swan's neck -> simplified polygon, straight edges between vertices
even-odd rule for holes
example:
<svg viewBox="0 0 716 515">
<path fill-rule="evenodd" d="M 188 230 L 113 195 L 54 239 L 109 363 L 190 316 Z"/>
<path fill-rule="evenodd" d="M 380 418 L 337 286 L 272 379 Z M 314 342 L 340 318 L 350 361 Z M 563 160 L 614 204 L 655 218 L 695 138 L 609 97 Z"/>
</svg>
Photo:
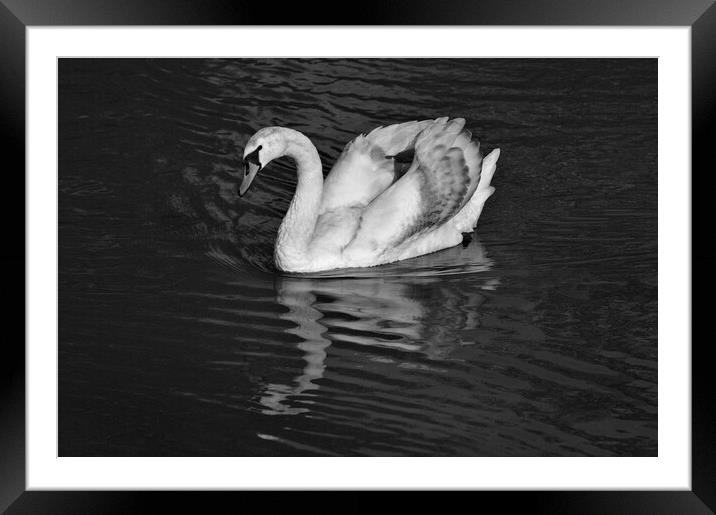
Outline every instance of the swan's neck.
<svg viewBox="0 0 716 515">
<path fill-rule="evenodd" d="M 284 270 L 292 270 L 308 259 L 308 249 L 314 230 L 322 197 L 323 179 L 321 160 L 315 147 L 306 136 L 297 131 L 290 129 L 282 129 L 283 135 L 286 141 L 286 149 L 283 155 L 290 157 L 295 161 L 297 169 L 297 186 L 292 200 L 278 232 L 275 250 L 275 258 L 277 266 Z"/>
</svg>

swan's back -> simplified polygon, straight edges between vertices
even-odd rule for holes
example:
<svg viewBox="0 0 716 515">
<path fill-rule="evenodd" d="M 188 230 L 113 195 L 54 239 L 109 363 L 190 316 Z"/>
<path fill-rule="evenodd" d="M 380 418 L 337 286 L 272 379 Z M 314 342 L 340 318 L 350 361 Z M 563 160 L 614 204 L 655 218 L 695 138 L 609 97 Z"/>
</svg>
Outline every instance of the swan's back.
<svg viewBox="0 0 716 515">
<path fill-rule="evenodd" d="M 435 230 L 460 212 L 472 198 L 479 186 L 482 160 L 478 143 L 472 141 L 470 132 L 464 129 L 465 119 L 441 118 L 427 122 L 414 140 L 414 158 L 407 173 L 374 199 L 363 212 L 355 237 L 345 249 L 357 256 L 363 254 L 369 255 L 381 249 L 395 248 L 428 232 Z M 456 235 L 450 234 L 451 244 Z"/>
</svg>

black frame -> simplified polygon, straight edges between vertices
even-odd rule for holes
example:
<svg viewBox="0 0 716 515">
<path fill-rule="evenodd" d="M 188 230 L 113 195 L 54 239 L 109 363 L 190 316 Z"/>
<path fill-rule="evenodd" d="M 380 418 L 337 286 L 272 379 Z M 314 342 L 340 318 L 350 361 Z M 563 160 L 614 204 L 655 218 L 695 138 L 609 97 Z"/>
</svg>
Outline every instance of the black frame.
<svg viewBox="0 0 716 515">
<path fill-rule="evenodd" d="M 18 212 L 24 212 L 25 164 L 25 27 L 40 25 L 256 25 L 264 24 L 389 25 L 674 25 L 692 27 L 692 168 L 702 170 L 692 195 L 709 195 L 707 180 L 714 178 L 713 158 L 709 148 L 716 136 L 716 7 L 713 0 L 506 0 L 448 0 L 440 2 L 429 0 L 365 0 L 354 9 L 347 9 L 343 2 L 314 1 L 281 5 L 243 0 L 115 0 L 0 0 L 0 143 L 3 147 L 2 157 L 13 157 L 14 167 L 4 167 L 5 194 L 1 203 L 7 230 L 13 233 L 14 245 L 5 244 L 0 256 L 5 273 L 4 284 L 24 293 L 24 277 L 15 271 L 25 267 L 25 226 L 14 221 Z M 716 432 L 716 401 L 711 394 L 714 384 L 709 350 L 716 330 L 705 323 L 711 307 L 692 298 L 692 316 L 697 313 L 702 334 L 692 339 L 692 491 L 592 492 L 479 492 L 427 495 L 416 492 L 404 496 L 424 508 L 444 509 L 447 503 L 467 502 L 476 507 L 499 506 L 500 510 L 522 505 L 533 511 L 548 513 L 707 513 L 716 512 L 716 446 L 711 441 Z M 156 501 L 165 509 L 170 501 L 178 511 L 208 511 L 207 506 L 228 500 L 229 511 L 236 511 L 249 500 L 259 501 L 262 510 L 272 511 L 289 496 L 272 493 L 240 493 L 56 492 L 25 492 L 25 351 L 20 338 L 4 338 L 0 381 L 0 509 L 12 513 L 101 513 L 156 512 Z M 385 502 L 385 493 L 349 492 L 338 499 L 321 492 L 321 504 L 329 511 L 357 513 L 367 511 Z M 716 284 L 716 257 L 712 257 L 702 242 L 692 250 L 692 268 L 698 270 L 698 291 L 708 294 Z M 703 206 L 697 209 L 692 201 L 692 232 L 712 235 L 716 219 Z M 24 304 L 7 302 L 6 319 L 16 326 L 24 316 Z M 315 501 L 306 503 L 306 492 L 290 495 L 291 509 L 316 509 Z"/>
</svg>

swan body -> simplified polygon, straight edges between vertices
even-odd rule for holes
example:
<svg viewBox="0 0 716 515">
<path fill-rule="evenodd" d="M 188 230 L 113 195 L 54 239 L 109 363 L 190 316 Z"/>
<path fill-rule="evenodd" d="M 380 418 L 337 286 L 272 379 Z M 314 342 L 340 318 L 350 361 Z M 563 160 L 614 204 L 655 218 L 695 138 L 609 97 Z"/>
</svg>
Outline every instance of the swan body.
<svg viewBox="0 0 716 515">
<path fill-rule="evenodd" d="M 415 121 L 381 127 L 348 143 L 324 181 L 320 157 L 315 147 L 306 136 L 292 129 L 281 127 L 266 127 L 252 136 L 244 149 L 244 176 L 238 194 L 245 194 L 255 177 L 271 160 L 284 156 L 292 158 L 297 164 L 297 188 L 278 232 L 274 253 L 275 264 L 281 270 L 289 272 L 313 272 L 341 268 L 373 266 L 410 258 L 458 245 L 463 241 L 462 234 L 474 230 L 484 204 L 495 190 L 490 184 L 500 152 L 498 148 L 483 158 L 479 146 L 464 127 L 465 119 L 443 119 Z"/>
</svg>

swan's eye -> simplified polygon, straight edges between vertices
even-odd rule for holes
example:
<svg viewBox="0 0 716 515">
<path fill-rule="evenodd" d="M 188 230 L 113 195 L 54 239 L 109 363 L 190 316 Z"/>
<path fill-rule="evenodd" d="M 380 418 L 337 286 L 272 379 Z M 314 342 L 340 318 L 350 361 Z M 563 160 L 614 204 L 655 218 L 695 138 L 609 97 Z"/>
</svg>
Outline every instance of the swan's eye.
<svg viewBox="0 0 716 515">
<path fill-rule="evenodd" d="M 244 158 L 245 170 L 249 169 L 248 168 L 248 164 L 251 163 L 257 165 L 260 169 L 262 165 L 259 159 L 259 151 L 263 148 L 260 144 L 255 150 L 248 154 Z"/>
</svg>

